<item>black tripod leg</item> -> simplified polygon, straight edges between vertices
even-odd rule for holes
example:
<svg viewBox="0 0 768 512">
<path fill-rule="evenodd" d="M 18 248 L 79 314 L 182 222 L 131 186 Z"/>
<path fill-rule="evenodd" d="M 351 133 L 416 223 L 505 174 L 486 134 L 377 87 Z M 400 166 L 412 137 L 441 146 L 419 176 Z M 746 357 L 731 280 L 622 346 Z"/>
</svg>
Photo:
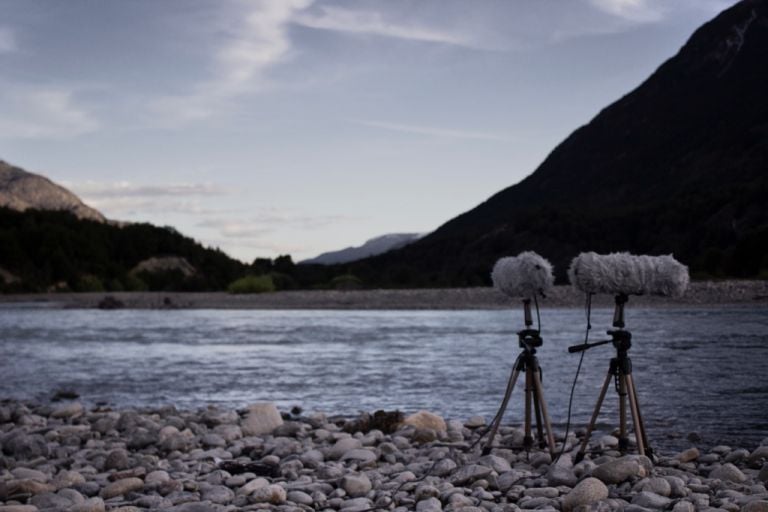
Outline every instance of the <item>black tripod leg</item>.
<svg viewBox="0 0 768 512">
<path fill-rule="evenodd" d="M 638 452 L 641 455 L 645 455 L 645 450 L 644 435 L 642 427 L 640 424 L 639 412 L 635 398 L 633 385 L 630 374 L 625 377 L 628 394 L 630 409 L 632 416 L 636 439 Z"/>
<path fill-rule="evenodd" d="M 533 370 L 529 367 L 526 372 L 525 399 L 524 435 L 524 446 L 527 451 L 533 446 L 533 438 L 531 434 L 532 430 L 531 414 L 533 390 L 532 387 L 532 380 Z"/>
<path fill-rule="evenodd" d="M 540 375 L 540 371 L 537 371 L 534 375 L 535 384 L 539 399 L 539 402 L 541 409 L 547 434 L 547 442 L 549 446 L 550 453 L 554 456 L 555 450 L 555 444 L 554 437 L 545 399 L 544 398 L 543 390 Z"/>
<path fill-rule="evenodd" d="M 586 452 L 592 431 L 593 431 L 605 396 L 612 377 L 613 377 L 613 373 L 609 370 L 604 381 L 599 397 L 594 410 L 583 441 L 579 451 L 577 454 L 575 462 L 578 462 L 582 460 Z"/>
<path fill-rule="evenodd" d="M 499 410 L 491 425 L 491 432 L 483 450 L 483 454 L 487 455 L 490 452 L 492 444 L 502 420 L 510 398 L 519 376 L 520 370 L 518 363 L 516 362 L 512 372 L 510 376 L 503 400 Z"/>
<path fill-rule="evenodd" d="M 534 378 L 532 384 L 533 384 L 532 395 L 534 412 L 535 414 L 538 444 L 540 449 L 543 449 L 546 445 L 543 429 L 542 422 L 540 397 L 538 392 L 539 390 L 537 386 L 537 379 Z M 538 374 L 534 373 L 534 377 Z"/>
<path fill-rule="evenodd" d="M 629 444 L 627 434 L 627 387 L 626 376 L 621 372 L 618 377 L 619 389 L 618 388 L 619 400 L 619 422 L 620 420 L 619 429 L 619 449 L 622 453 L 626 452 Z"/>
<path fill-rule="evenodd" d="M 634 406 L 637 412 L 637 422 L 639 426 L 640 435 L 639 439 L 641 439 L 644 446 L 644 450 L 639 450 L 639 454 L 643 454 L 651 458 L 653 457 L 653 451 L 649 444 L 638 399 L 637 391 L 633 377 L 630 373 L 627 377 L 631 387 L 631 398 L 634 402 Z"/>
</svg>

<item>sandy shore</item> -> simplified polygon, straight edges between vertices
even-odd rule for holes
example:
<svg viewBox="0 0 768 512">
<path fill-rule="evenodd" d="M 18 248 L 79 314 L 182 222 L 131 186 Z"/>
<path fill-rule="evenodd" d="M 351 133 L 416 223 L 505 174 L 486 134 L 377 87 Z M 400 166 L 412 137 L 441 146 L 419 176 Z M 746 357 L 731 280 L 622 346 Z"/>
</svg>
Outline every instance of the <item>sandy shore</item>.
<svg viewBox="0 0 768 512">
<path fill-rule="evenodd" d="M 119 307 L 138 309 L 175 308 L 202 309 L 387 309 L 502 309 L 516 303 L 492 288 L 454 288 L 447 289 L 366 290 L 346 291 L 321 290 L 311 291 L 287 291 L 254 295 L 234 295 L 223 292 L 211 293 L 143 292 L 93 293 L 68 293 L 0 295 L 0 305 L 21 304 L 67 308 L 97 308 L 106 297 L 113 297 Z M 768 281 L 705 281 L 692 283 L 685 296 L 678 298 L 643 296 L 630 298 L 631 307 L 673 307 L 707 305 L 768 305 Z M 584 295 L 570 286 L 558 286 L 545 299 L 540 300 L 541 307 L 583 307 Z M 603 295 L 594 297 L 593 305 L 598 306 L 612 306 L 612 297 Z"/>
</svg>

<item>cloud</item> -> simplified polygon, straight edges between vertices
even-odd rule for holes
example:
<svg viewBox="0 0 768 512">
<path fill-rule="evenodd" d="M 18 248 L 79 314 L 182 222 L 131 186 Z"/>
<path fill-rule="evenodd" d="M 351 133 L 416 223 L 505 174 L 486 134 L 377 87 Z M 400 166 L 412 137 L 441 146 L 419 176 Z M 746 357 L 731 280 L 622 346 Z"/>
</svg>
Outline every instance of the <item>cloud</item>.
<svg viewBox="0 0 768 512">
<path fill-rule="evenodd" d="M 222 236 L 228 238 L 247 238 L 256 237 L 286 229 L 298 229 L 307 230 L 316 229 L 335 224 L 357 220 L 356 217 L 341 215 L 310 215 L 298 212 L 284 211 L 273 209 L 264 209 L 246 218 L 209 218 L 197 223 L 196 227 L 214 229 Z"/>
<path fill-rule="evenodd" d="M 76 104 L 73 91 L 60 88 L 39 88 L 0 84 L 0 111 L 4 112 L 0 120 L 0 138 L 71 138 L 94 131 L 99 127 L 98 121 L 88 112 Z"/>
<path fill-rule="evenodd" d="M 79 194 L 92 198 L 158 197 L 177 196 L 200 196 L 225 195 L 229 192 L 225 188 L 209 183 L 186 183 L 151 185 L 140 185 L 122 181 L 123 182 L 108 183 L 88 182 L 77 184 L 71 184 L 71 187 L 76 188 Z"/>
<path fill-rule="evenodd" d="M 411 24 L 400 24 L 385 20 L 381 13 L 370 11 L 358 11 L 335 7 L 321 7 L 319 13 L 304 12 L 296 16 L 294 23 L 306 27 L 316 29 L 378 36 L 417 41 L 469 47 L 477 47 L 477 43 L 466 36 L 438 29 Z"/>
<path fill-rule="evenodd" d="M 591 4 L 604 12 L 631 22 L 641 23 L 661 21 L 664 17 L 664 9 L 659 5 L 652 5 L 652 2 L 648 0 L 590 0 Z"/>
<path fill-rule="evenodd" d="M 4 27 L 0 27 L 0 54 L 9 53 L 14 53 L 17 49 L 15 36 L 11 29 Z"/>
<path fill-rule="evenodd" d="M 451 129 L 444 128 L 420 126 L 376 121 L 355 120 L 354 123 L 370 127 L 393 131 L 436 137 L 459 139 L 467 139 L 497 141 L 502 141 L 507 142 L 513 139 L 510 134 Z"/>
<path fill-rule="evenodd" d="M 214 56 L 213 78 L 196 85 L 190 93 L 159 98 L 153 102 L 153 110 L 163 115 L 172 117 L 171 121 L 182 122 L 206 119 L 222 109 L 228 101 L 240 95 L 260 90 L 266 86 L 265 72 L 288 57 L 292 48 L 288 32 L 288 24 L 296 12 L 309 6 L 313 0 L 262 0 L 245 5 L 252 6 L 251 10 L 240 17 L 238 26 L 223 45 L 219 47 Z"/>
</svg>

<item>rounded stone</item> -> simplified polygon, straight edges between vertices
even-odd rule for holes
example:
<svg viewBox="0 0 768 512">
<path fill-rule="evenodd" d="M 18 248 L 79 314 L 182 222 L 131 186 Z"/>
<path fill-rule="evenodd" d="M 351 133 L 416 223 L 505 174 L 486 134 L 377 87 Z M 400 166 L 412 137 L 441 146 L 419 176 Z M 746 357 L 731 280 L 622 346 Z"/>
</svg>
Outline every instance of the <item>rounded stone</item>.
<svg viewBox="0 0 768 512">
<path fill-rule="evenodd" d="M 350 475 L 345 475 L 341 481 L 341 486 L 350 497 L 361 497 L 366 495 L 371 490 L 372 486 L 371 482 L 367 475 L 360 473 L 362 474 Z"/>
<path fill-rule="evenodd" d="M 430 429 L 439 432 L 444 432 L 448 429 L 444 419 L 439 415 L 426 411 L 422 410 L 410 415 L 404 419 L 403 424 L 413 426 L 419 429 Z"/>
<path fill-rule="evenodd" d="M 275 504 L 275 505 L 284 503 L 287 499 L 286 492 L 284 488 L 278 485 L 273 484 L 256 489 L 250 496 L 250 500 L 255 503 L 266 503 Z"/>
<path fill-rule="evenodd" d="M 134 477 L 130 477 L 113 482 L 106 486 L 101 492 L 101 498 L 108 499 L 143 489 L 144 483 L 141 479 Z"/>
<path fill-rule="evenodd" d="M 666 509 L 671 502 L 670 499 L 652 492 L 642 491 L 634 496 L 631 504 L 646 508 L 661 510 Z"/>
<path fill-rule="evenodd" d="M 596 478 L 607 484 L 619 484 L 631 478 L 641 476 L 646 472 L 638 461 L 624 457 L 600 465 L 592 471 L 592 477 Z"/>
<path fill-rule="evenodd" d="M 710 473 L 709 478 L 739 483 L 743 483 L 748 478 L 736 466 L 731 463 L 727 463 L 716 468 Z"/>
<path fill-rule="evenodd" d="M 562 508 L 564 512 L 570 512 L 581 506 L 587 505 L 608 498 L 608 489 L 602 481 L 596 478 L 588 477 L 577 484 L 570 493 L 565 496 L 562 503 Z"/>
<path fill-rule="evenodd" d="M 110 452 L 107 457 L 104 464 L 104 470 L 121 470 L 128 469 L 130 466 L 129 456 L 127 451 L 122 449 L 117 449 Z"/>
</svg>

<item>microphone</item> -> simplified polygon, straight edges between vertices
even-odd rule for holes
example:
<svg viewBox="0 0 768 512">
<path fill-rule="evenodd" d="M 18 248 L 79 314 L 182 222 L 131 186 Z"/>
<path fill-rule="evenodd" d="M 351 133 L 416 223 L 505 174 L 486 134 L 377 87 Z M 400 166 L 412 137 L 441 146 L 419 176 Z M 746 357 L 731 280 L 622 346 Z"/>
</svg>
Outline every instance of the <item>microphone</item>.
<svg viewBox="0 0 768 512">
<path fill-rule="evenodd" d="M 568 273 L 571 284 L 585 293 L 607 293 L 617 295 L 656 295 L 678 297 L 683 295 L 689 284 L 688 268 L 679 262 L 671 255 L 656 256 L 640 255 L 633 255 L 625 252 L 600 255 L 593 252 L 586 252 L 579 255 L 572 260 Z"/>
<path fill-rule="evenodd" d="M 491 277 L 495 288 L 510 297 L 530 298 L 538 293 L 543 295 L 552 288 L 554 280 L 552 266 L 548 261 L 533 251 L 525 251 L 514 257 L 503 257 L 496 262 L 491 273 Z"/>
</svg>

